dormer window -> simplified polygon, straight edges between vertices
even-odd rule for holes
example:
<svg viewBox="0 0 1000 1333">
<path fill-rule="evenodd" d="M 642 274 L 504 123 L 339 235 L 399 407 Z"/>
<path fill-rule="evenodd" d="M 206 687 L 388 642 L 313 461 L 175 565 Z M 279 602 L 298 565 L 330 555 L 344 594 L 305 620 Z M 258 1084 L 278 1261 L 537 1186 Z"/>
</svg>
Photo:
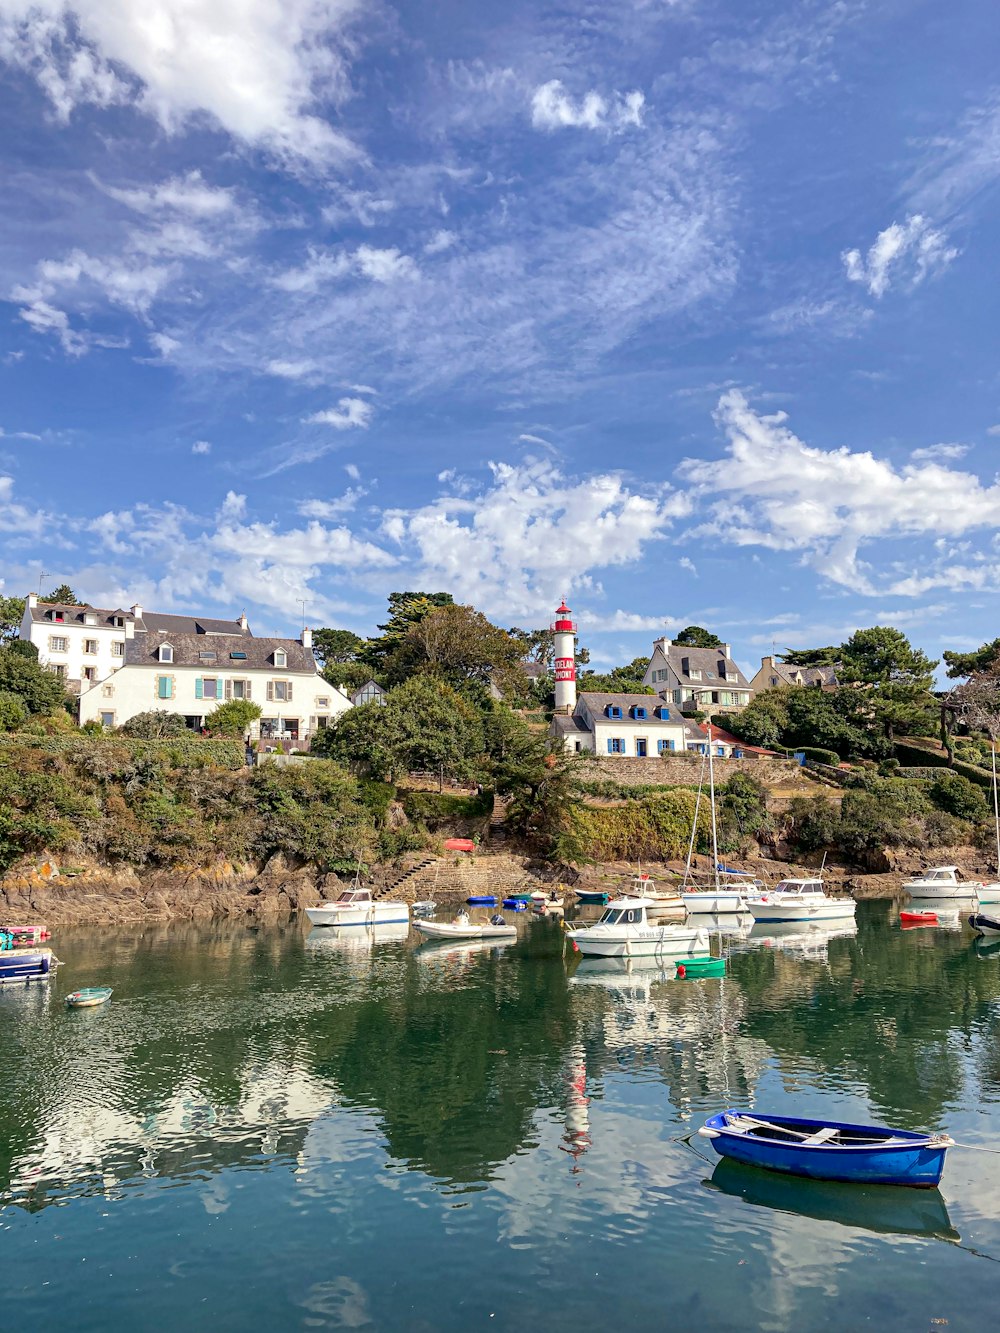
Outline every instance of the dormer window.
<svg viewBox="0 0 1000 1333">
<path fill-rule="evenodd" d="M 86 613 L 84 616 L 84 623 L 90 626 L 98 624 L 96 616 L 91 613 Z"/>
<path fill-rule="evenodd" d="M 162 663 L 173 663 L 174 659 L 174 650 L 172 646 L 168 644 L 160 644 L 158 651 L 158 660 Z"/>
<path fill-rule="evenodd" d="M 623 715 L 621 707 L 616 705 L 608 705 L 606 709 L 606 715 L 612 719 L 621 719 Z"/>
<path fill-rule="evenodd" d="M 630 708 L 630 712 L 633 719 L 640 720 L 646 719 L 647 715 L 647 709 L 643 706 L 635 705 Z"/>
<path fill-rule="evenodd" d="M 279 668 L 285 668 L 287 665 L 287 653 L 283 650 L 275 650 L 273 657 L 275 666 Z"/>
<path fill-rule="evenodd" d="M 65 618 L 64 612 L 61 610 L 53 610 L 48 613 L 48 617 L 52 622 L 63 623 Z"/>
<path fill-rule="evenodd" d="M 122 616 L 114 615 L 110 617 L 110 624 L 116 628 L 124 628 L 124 619 Z"/>
<path fill-rule="evenodd" d="M 658 706 L 655 710 L 655 716 L 662 721 L 670 721 L 670 713 L 668 708 L 664 706 Z"/>
</svg>

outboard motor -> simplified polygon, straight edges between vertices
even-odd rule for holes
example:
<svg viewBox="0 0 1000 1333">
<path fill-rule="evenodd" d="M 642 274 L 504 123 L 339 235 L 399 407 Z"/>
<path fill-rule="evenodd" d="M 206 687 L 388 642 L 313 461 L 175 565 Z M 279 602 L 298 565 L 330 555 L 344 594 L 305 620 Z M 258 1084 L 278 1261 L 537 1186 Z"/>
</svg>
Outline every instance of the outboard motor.
<svg viewBox="0 0 1000 1333">
<path fill-rule="evenodd" d="M 496 926 L 502 926 L 507 924 L 501 912 L 496 912 L 490 919 L 490 924 Z"/>
</svg>

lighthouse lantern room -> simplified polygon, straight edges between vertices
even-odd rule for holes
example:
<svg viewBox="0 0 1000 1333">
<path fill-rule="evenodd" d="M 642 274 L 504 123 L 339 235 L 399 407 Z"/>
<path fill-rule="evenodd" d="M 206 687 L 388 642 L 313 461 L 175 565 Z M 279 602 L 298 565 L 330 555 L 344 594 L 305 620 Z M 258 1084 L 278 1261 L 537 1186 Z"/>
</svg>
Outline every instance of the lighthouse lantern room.
<svg viewBox="0 0 1000 1333">
<path fill-rule="evenodd" d="M 551 627 L 554 637 L 555 703 L 556 712 L 572 713 L 576 705 L 576 684 L 575 641 L 577 626 L 571 618 L 570 610 L 564 600 L 557 609 L 556 618 Z"/>
</svg>

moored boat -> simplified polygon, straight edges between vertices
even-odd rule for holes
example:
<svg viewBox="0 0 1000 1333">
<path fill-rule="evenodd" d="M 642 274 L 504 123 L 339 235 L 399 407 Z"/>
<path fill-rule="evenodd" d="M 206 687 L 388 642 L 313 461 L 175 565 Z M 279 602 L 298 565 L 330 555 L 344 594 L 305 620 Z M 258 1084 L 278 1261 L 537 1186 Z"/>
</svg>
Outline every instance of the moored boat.
<svg viewBox="0 0 1000 1333">
<path fill-rule="evenodd" d="M 856 911 L 856 903 L 851 897 L 835 898 L 825 893 L 822 878 L 789 878 L 764 892 L 748 895 L 746 902 L 747 908 L 757 922 L 775 922 L 816 921 L 853 918 Z"/>
<path fill-rule="evenodd" d="M 91 1008 L 99 1006 L 107 1002 L 111 997 L 114 989 L 105 986 L 83 988 L 67 994 L 66 999 L 67 1006 L 74 1009 Z"/>
<path fill-rule="evenodd" d="M 938 915 L 933 911 L 911 911 L 901 910 L 899 914 L 900 921 L 904 926 L 927 925 L 938 925 Z"/>
<path fill-rule="evenodd" d="M 684 957 L 709 953 L 709 934 L 705 928 L 669 924 L 655 925 L 650 922 L 648 912 L 651 905 L 649 899 L 621 898 L 610 903 L 595 925 L 567 931 L 567 938 L 586 956 L 629 958 L 637 956 L 663 956 Z"/>
<path fill-rule="evenodd" d="M 313 926 L 369 926 L 405 922 L 409 921 L 410 911 L 408 903 L 379 901 L 374 900 L 369 890 L 355 886 L 346 890 L 334 901 L 306 909 L 306 915 Z"/>
<path fill-rule="evenodd" d="M 430 940 L 494 940 L 515 938 L 517 934 L 517 927 L 504 921 L 472 922 L 467 913 L 461 912 L 452 922 L 441 922 L 426 920 L 418 920 L 413 923 L 416 930 Z"/>
<path fill-rule="evenodd" d="M 34 980 L 43 980 L 48 978 L 59 963 L 51 949 L 46 947 L 20 947 L 0 949 L 0 985 L 29 983 Z"/>
<path fill-rule="evenodd" d="M 1000 935 L 1000 913 L 989 914 L 982 912 L 974 912 L 968 918 L 968 924 L 981 935 Z"/>
<path fill-rule="evenodd" d="M 816 1120 L 770 1115 L 751 1115 L 730 1109 L 712 1116 L 697 1133 L 709 1139 L 718 1155 L 779 1172 L 823 1180 L 936 1188 L 942 1175 L 946 1151 L 954 1143 L 950 1136 L 833 1121 Z"/>
<path fill-rule="evenodd" d="M 959 867 L 953 865 L 930 868 L 919 876 L 903 883 L 902 887 L 913 900 L 927 899 L 946 900 L 959 899 L 970 900 L 978 898 L 985 886 L 979 881 L 967 879 Z"/>
<path fill-rule="evenodd" d="M 579 902 L 584 905 L 606 905 L 610 900 L 611 895 L 608 891 L 603 889 L 597 890 L 589 890 L 577 889 L 576 895 Z"/>
<path fill-rule="evenodd" d="M 466 899 L 466 903 L 470 906 L 476 906 L 495 907 L 499 906 L 499 901 L 497 897 L 493 895 L 472 895 Z"/>
</svg>

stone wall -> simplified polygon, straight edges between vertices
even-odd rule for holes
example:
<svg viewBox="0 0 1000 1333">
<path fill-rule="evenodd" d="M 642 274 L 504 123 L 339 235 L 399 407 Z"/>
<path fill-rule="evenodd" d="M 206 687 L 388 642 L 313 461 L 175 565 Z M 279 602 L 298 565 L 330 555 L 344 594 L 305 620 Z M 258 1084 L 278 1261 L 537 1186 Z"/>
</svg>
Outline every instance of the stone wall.
<svg viewBox="0 0 1000 1333">
<path fill-rule="evenodd" d="M 631 758 L 624 756 L 602 756 L 584 761 L 581 765 L 581 776 L 588 781 L 611 781 L 627 785 L 697 785 L 701 772 L 701 756 L 693 753 L 685 754 L 678 753 L 655 758 Z M 760 758 L 727 759 L 715 758 L 714 763 L 715 782 L 719 786 L 735 773 L 746 773 L 765 783 L 808 782 L 798 764 L 792 760 Z"/>
</svg>

